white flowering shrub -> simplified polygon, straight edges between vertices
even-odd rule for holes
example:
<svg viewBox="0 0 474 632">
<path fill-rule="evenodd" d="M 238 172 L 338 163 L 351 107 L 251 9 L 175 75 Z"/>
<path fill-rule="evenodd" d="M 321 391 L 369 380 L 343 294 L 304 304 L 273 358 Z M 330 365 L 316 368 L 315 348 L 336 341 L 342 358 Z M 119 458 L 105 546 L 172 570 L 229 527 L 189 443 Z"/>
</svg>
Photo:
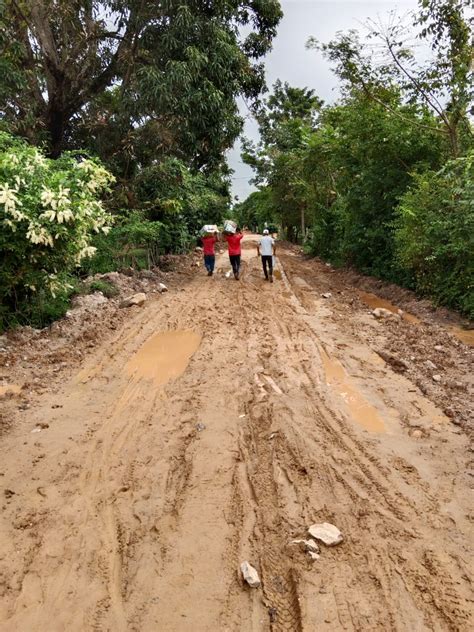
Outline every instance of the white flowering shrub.
<svg viewBox="0 0 474 632">
<path fill-rule="evenodd" d="M 94 160 L 69 154 L 65 154 L 57 160 L 47 159 L 40 150 L 0 131 L 0 298 L 3 311 L 17 309 L 19 304 L 39 292 L 45 292 L 53 296 L 65 289 L 69 273 L 84 260 L 95 253 L 95 248 L 90 245 L 94 235 L 109 232 L 112 217 L 104 208 L 99 198 L 109 187 L 114 177 Z"/>
</svg>

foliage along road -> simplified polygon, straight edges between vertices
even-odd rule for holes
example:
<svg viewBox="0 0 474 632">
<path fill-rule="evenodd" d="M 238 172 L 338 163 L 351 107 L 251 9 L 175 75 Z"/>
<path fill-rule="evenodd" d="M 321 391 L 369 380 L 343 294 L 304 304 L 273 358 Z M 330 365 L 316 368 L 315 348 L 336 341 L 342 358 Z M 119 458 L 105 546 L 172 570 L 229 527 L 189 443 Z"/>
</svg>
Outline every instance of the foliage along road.
<svg viewBox="0 0 474 632">
<path fill-rule="evenodd" d="M 227 258 L 221 254 L 214 279 L 196 273 L 182 291 L 174 291 L 138 310 L 57 392 L 41 396 L 32 410 L 1 441 L 0 454 L 3 503 L 0 544 L 0 630 L 38 632 L 87 630 L 196 632 L 337 630 L 458 631 L 473 629 L 469 569 L 469 477 L 466 470 L 467 438 L 403 375 L 395 372 L 373 350 L 374 342 L 384 336 L 384 326 L 366 313 L 352 315 L 337 297 L 322 298 L 319 285 L 331 276 L 315 278 L 307 264 L 291 250 L 281 250 L 282 279 L 271 285 L 263 282 L 252 236 L 247 237 L 241 282 L 226 278 Z M 315 562 L 291 540 L 306 537 L 309 525 L 325 521 L 335 524 L 344 534 L 342 545 L 323 549 Z M 244 559 L 258 568 L 263 586 L 253 590 L 243 585 L 238 569 Z M 417 324 L 400 323 L 401 338 Z"/>
</svg>

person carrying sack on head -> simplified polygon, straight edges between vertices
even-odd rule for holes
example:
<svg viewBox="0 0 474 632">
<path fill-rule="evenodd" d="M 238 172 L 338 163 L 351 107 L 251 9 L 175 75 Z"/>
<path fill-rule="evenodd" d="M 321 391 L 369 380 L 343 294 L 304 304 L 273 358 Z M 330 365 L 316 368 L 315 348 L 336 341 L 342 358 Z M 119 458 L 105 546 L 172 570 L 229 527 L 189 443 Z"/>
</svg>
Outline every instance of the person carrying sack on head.
<svg viewBox="0 0 474 632">
<path fill-rule="evenodd" d="M 264 271 L 265 279 L 273 284 L 273 257 L 276 252 L 275 240 L 269 235 L 269 229 L 263 229 L 263 236 L 257 246 L 258 255 L 261 256 L 263 271 Z"/>
<path fill-rule="evenodd" d="M 225 238 L 228 244 L 228 252 L 230 261 L 235 279 L 239 280 L 240 269 L 241 259 L 241 241 L 244 235 L 238 227 L 235 234 L 226 234 Z"/>
<path fill-rule="evenodd" d="M 208 276 L 212 276 L 214 271 L 215 263 L 215 245 L 217 241 L 218 233 L 216 232 L 212 235 L 204 235 L 201 239 L 203 246 L 204 263 L 208 274 Z"/>
</svg>

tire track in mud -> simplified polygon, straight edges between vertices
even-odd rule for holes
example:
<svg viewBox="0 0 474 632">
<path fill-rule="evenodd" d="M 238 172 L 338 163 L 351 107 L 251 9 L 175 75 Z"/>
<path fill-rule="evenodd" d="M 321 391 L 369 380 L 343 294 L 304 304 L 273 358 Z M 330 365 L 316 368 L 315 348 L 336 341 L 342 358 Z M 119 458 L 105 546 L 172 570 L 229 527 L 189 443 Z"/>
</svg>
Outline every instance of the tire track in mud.
<svg viewBox="0 0 474 632">
<path fill-rule="evenodd" d="M 294 571 L 289 564 L 284 553 L 287 544 L 282 527 L 282 518 L 280 514 L 280 500 L 275 479 L 273 444 L 268 439 L 272 424 L 272 406 L 267 388 L 274 389 L 276 384 L 262 382 L 257 373 L 250 386 L 245 421 L 239 434 L 241 457 L 246 469 L 246 476 L 257 517 L 254 532 L 255 553 L 260 563 L 262 587 L 265 601 L 269 614 L 271 630 L 277 632 L 299 632 L 303 629 L 298 594 L 297 580 Z M 253 284 L 250 298 L 246 295 L 240 294 L 238 299 L 247 341 L 247 353 L 250 365 L 258 368 L 261 375 L 271 375 L 268 370 L 268 358 L 271 352 L 272 337 L 268 332 L 269 323 L 266 317 L 261 320 L 255 319 L 252 307 L 258 299 L 258 286 Z M 254 272 L 253 266 L 247 265 L 246 280 L 251 283 Z"/>
<path fill-rule="evenodd" d="M 422 534 L 405 525 L 416 525 L 421 511 L 433 530 L 439 527 L 440 508 L 435 497 L 428 494 L 425 485 L 422 497 L 423 505 L 414 502 L 396 488 L 390 476 L 390 469 L 381 463 L 375 455 L 357 439 L 344 420 L 333 414 L 329 416 L 320 403 L 316 404 L 314 395 L 319 385 L 313 376 L 318 374 L 313 365 L 311 372 L 304 368 L 309 384 L 302 387 L 309 404 L 308 413 L 317 420 L 317 433 L 312 436 L 319 447 L 314 454 L 325 452 L 328 468 L 321 479 L 318 465 L 312 470 L 326 490 L 325 497 L 333 497 L 335 488 L 345 491 L 346 499 L 339 504 L 357 506 L 370 500 L 371 508 L 367 515 L 367 507 L 358 509 L 361 516 L 372 515 L 383 522 L 391 535 L 396 533 L 397 542 L 423 538 Z M 452 610 L 454 589 L 448 599 L 431 580 L 430 573 L 425 573 L 420 582 L 420 564 L 411 564 L 411 560 L 405 559 L 405 571 L 411 575 L 410 594 L 414 596 L 420 611 L 424 610 L 431 629 L 437 629 L 442 621 L 450 627 L 455 624 L 457 617 L 468 621 L 469 613 L 456 608 Z M 392 599 L 385 599 L 380 611 L 381 621 L 370 626 L 365 616 L 363 621 L 350 612 L 352 608 L 340 597 L 347 592 L 347 583 L 338 569 L 333 575 L 335 599 L 342 629 L 379 629 L 383 622 L 383 610 L 390 615 L 390 626 L 397 630 L 397 608 Z M 391 594 L 392 572 L 385 560 L 391 557 L 385 549 L 386 558 L 376 554 L 370 566 L 387 570 L 384 580 L 386 596 Z M 447 563 L 454 570 L 451 561 L 445 557 L 444 565 L 438 564 L 438 570 L 448 585 L 452 586 L 451 573 L 443 570 Z M 426 586 L 431 584 L 434 595 L 436 616 L 426 599 Z M 306 345 L 314 339 L 314 332 L 304 324 L 297 333 L 304 333 Z M 289 448 L 287 439 L 292 435 L 286 432 L 286 449 L 276 457 L 282 462 L 288 461 Z M 356 570 L 360 562 L 351 556 L 343 555 Z M 347 532 L 355 532 L 358 528 L 357 524 L 348 525 Z M 297 312 L 302 314 L 306 311 L 301 304 L 295 306 Z M 315 341 L 314 350 L 317 357 L 320 343 Z M 341 455 L 345 455 L 345 465 L 338 465 Z M 282 317 L 282 308 L 278 305 L 277 316 Z M 291 410 L 286 410 L 287 418 L 292 419 Z M 297 336 L 292 335 L 292 343 L 296 346 Z M 350 465 L 350 479 L 345 473 Z M 380 598 L 373 589 L 374 599 Z M 439 516 L 434 520 L 430 519 L 433 514 Z M 288 429 L 295 430 L 290 422 Z M 343 584 L 338 585 L 338 575 Z"/>
<path fill-rule="evenodd" d="M 81 476 L 77 477 L 64 476 L 67 469 L 53 481 L 58 487 L 73 484 L 78 489 L 74 499 L 76 555 L 63 561 L 57 575 L 63 577 L 62 583 L 68 578 L 74 580 L 79 559 L 85 571 L 102 578 L 107 589 L 106 596 L 98 596 L 97 606 L 93 610 L 85 606 L 84 619 L 92 629 L 103 629 L 108 620 L 115 630 L 129 630 L 124 604 L 124 598 L 127 586 L 127 578 L 124 570 L 128 550 L 133 543 L 133 534 L 128 525 L 128 516 L 123 520 L 116 501 L 121 491 L 126 492 L 133 487 L 133 462 L 137 460 L 137 455 L 129 449 L 138 428 L 147 425 L 160 397 L 157 392 L 134 380 L 130 380 L 105 418 L 94 430 L 88 429 L 84 440 L 79 443 L 82 454 Z M 111 351 L 108 346 L 97 358 L 97 366 L 94 371 L 80 374 L 74 381 L 85 395 L 98 381 L 107 383 L 111 381 L 110 374 L 116 376 L 121 358 L 130 346 L 137 347 L 154 332 L 155 324 L 152 318 L 142 318 L 147 314 L 139 313 L 133 319 L 128 333 L 125 326 L 116 339 L 116 347 Z M 173 322 L 168 321 L 168 326 L 184 321 L 198 306 L 180 295 L 174 301 L 181 303 L 181 309 L 175 309 Z M 92 527 L 95 532 L 95 541 L 84 536 Z M 31 577 L 33 571 L 25 567 L 24 578 Z M 40 540 L 38 550 L 32 557 L 30 568 L 37 553 L 42 553 Z M 205 288 L 199 287 L 198 297 L 205 293 Z M 96 552 L 94 561 L 89 555 L 93 548 Z"/>
<path fill-rule="evenodd" d="M 244 463 L 259 462 L 257 474 L 250 466 L 248 476 L 256 499 L 260 534 L 254 540 L 259 554 L 264 593 L 270 607 L 280 608 L 284 615 L 280 623 L 274 622 L 274 629 L 299 629 L 303 626 L 297 579 L 299 565 L 285 558 L 285 537 L 275 537 L 275 533 L 285 534 L 285 525 L 292 524 L 282 505 L 282 483 L 276 483 L 275 468 L 294 474 L 287 478 L 287 485 L 294 488 L 289 494 L 297 497 L 299 506 L 310 508 L 300 520 L 300 537 L 304 536 L 305 529 L 315 518 L 308 491 L 303 496 L 300 491 L 309 472 L 314 480 L 312 489 L 320 485 L 319 496 L 326 499 L 326 510 L 321 519 L 333 520 L 348 533 L 359 533 L 361 521 L 370 532 L 374 528 L 394 543 L 391 548 L 398 553 L 397 566 L 393 564 L 394 554 L 384 542 L 380 551 L 374 548 L 370 536 L 357 545 L 372 552 L 368 557 L 344 548 L 338 553 L 339 562 L 331 566 L 328 609 L 337 612 L 337 626 L 345 630 L 405 629 L 412 625 L 434 630 L 455 625 L 456 620 L 469 621 L 469 611 L 454 605 L 452 596 L 443 594 L 442 584 L 452 585 L 451 574 L 456 575 L 451 561 L 447 556 L 439 569 L 444 578 L 443 583 L 433 582 L 422 561 L 423 541 L 431 530 L 439 528 L 441 511 L 436 498 L 413 472 L 407 481 L 411 486 L 416 479 L 416 499 L 402 491 L 394 480 L 392 469 L 375 454 L 371 442 L 362 441 L 344 418 L 332 410 L 321 389 L 322 377 L 320 356 L 321 342 L 304 318 L 293 323 L 290 319 L 294 313 L 304 317 L 307 313 L 288 284 L 290 303 L 282 302 L 276 290 L 264 324 L 254 321 L 248 333 L 251 341 L 248 347 L 249 364 L 257 367 L 284 391 L 285 398 L 277 397 L 263 380 L 259 380 L 248 407 L 250 428 L 241 443 Z M 284 400 L 292 388 L 284 383 L 289 377 L 291 382 L 299 374 L 305 377 L 299 380 L 299 399 L 303 399 L 304 407 L 296 413 Z M 287 418 L 274 442 L 277 450 L 267 450 L 268 432 L 275 418 Z M 313 458 L 303 455 L 309 451 L 301 442 L 295 415 L 299 413 L 306 437 L 311 439 Z M 251 314 L 250 307 L 259 296 L 249 298 L 248 293 L 238 301 L 243 314 Z M 401 570 L 393 571 L 399 565 L 404 545 L 418 551 L 414 560 L 405 555 Z M 433 608 L 426 599 L 426 586 L 431 586 L 433 601 L 441 604 Z M 355 507 L 354 515 L 341 516 L 337 507 Z M 408 589 L 400 590 L 398 576 L 400 572 Z M 426 518 L 422 529 L 418 528 L 420 511 Z M 411 604 L 406 615 L 401 606 L 404 600 Z M 360 582 L 363 587 L 362 594 L 353 587 Z M 281 338 L 287 338 L 282 357 Z M 251 354 L 254 348 L 260 348 L 263 353 Z M 261 413 L 262 401 L 266 402 L 265 413 Z M 334 511 L 328 511 L 327 504 L 336 506 Z M 298 364 L 292 367 L 292 358 L 298 358 Z M 278 368 L 282 363 L 285 368 L 282 375 Z M 302 449 L 294 450 L 299 441 Z M 302 351 L 307 363 L 301 361 Z M 444 528 L 451 526 L 444 520 Z"/>
<path fill-rule="evenodd" d="M 394 486 L 390 478 L 390 469 L 381 463 L 371 450 L 362 444 L 348 426 L 346 420 L 327 412 L 322 403 L 316 404 L 314 395 L 320 385 L 313 379 L 318 373 L 314 365 L 305 371 L 308 383 L 304 389 L 307 413 L 317 420 L 319 438 L 317 454 L 322 450 L 335 456 L 326 459 L 329 478 L 320 479 L 319 468 L 315 468 L 317 479 L 322 480 L 328 498 L 334 498 L 334 487 L 344 491 L 344 505 L 363 505 L 359 512 L 361 516 L 367 513 L 367 502 L 371 503 L 377 512 L 372 517 L 385 522 L 389 533 L 397 533 L 397 538 L 408 543 L 415 538 L 423 537 L 405 525 L 415 524 L 420 508 Z M 252 437 L 246 441 L 252 445 L 254 453 L 253 458 L 260 462 L 260 495 L 258 491 L 258 482 L 252 481 L 255 496 L 259 499 L 258 505 L 265 503 L 265 515 L 271 515 L 271 508 L 277 507 L 279 503 L 274 471 L 275 452 L 271 458 L 266 458 L 267 451 L 259 451 L 254 445 L 265 445 L 267 438 L 262 430 L 266 430 L 272 425 L 264 421 L 274 417 L 274 412 L 269 410 L 263 415 L 249 406 L 249 422 L 262 433 L 250 433 Z M 380 620 L 370 627 L 367 617 L 355 612 L 341 596 L 347 592 L 347 571 L 334 570 L 333 593 L 340 619 L 339 623 L 343 629 L 375 629 L 387 622 L 387 615 L 393 627 L 397 627 L 397 606 L 385 598 L 380 605 Z M 314 332 L 304 323 L 292 333 L 292 343 L 287 349 L 290 353 L 293 345 L 293 356 L 298 357 L 303 346 L 313 342 L 314 356 L 318 357 L 319 343 L 314 341 Z M 276 340 L 283 330 L 279 323 L 287 310 L 275 300 L 275 308 L 269 319 L 271 332 L 266 334 L 270 344 L 277 348 Z M 279 452 L 276 460 L 285 470 L 285 463 L 296 472 L 307 469 L 301 462 L 301 453 L 288 460 L 289 446 L 287 437 L 281 435 L 276 444 L 285 442 L 287 450 Z M 281 568 L 282 551 L 285 543 L 281 538 L 275 545 L 264 549 L 264 559 L 270 559 L 275 568 L 274 550 L 279 551 L 276 557 Z M 254 359 L 249 351 L 249 358 L 252 364 L 259 366 L 269 375 L 273 375 L 278 381 L 278 372 L 268 366 L 266 353 Z M 428 516 L 440 510 L 434 499 L 424 496 L 425 508 Z M 257 329 L 253 322 L 253 331 L 257 332 L 255 338 L 260 341 L 265 339 L 265 332 Z M 262 528 L 263 541 L 271 540 L 270 534 L 275 530 L 265 531 L 265 521 Z M 375 589 L 366 585 L 366 592 L 374 594 L 374 601 L 380 600 L 380 596 Z M 376 556 L 374 566 L 384 567 L 384 557 Z M 386 573 L 387 595 L 390 594 L 391 572 Z M 280 414 L 292 418 L 291 411 L 281 406 Z M 349 555 L 348 560 L 357 569 L 360 563 Z M 265 397 L 261 390 L 252 396 L 257 400 Z M 352 466 L 350 479 L 344 472 L 347 465 Z M 240 308 L 246 313 L 245 299 L 241 299 Z M 345 455 L 346 466 L 337 464 L 341 461 L 341 455 Z M 348 533 L 358 528 L 351 524 L 348 528 Z M 252 462 L 252 454 L 244 460 Z M 265 574 L 265 565 L 262 561 L 261 568 Z M 275 589 L 270 596 L 275 600 Z M 264 593 L 267 586 L 264 575 Z M 294 430 L 293 425 L 289 423 L 289 430 Z M 357 606 L 362 612 L 362 603 Z M 303 343 L 298 339 L 303 335 Z M 278 587 L 285 586 L 281 581 Z M 289 592 L 286 585 L 283 590 Z M 299 308 L 300 313 L 306 310 Z"/>
<path fill-rule="evenodd" d="M 136 455 L 128 457 L 128 464 L 124 472 L 120 462 L 123 452 L 132 434 L 136 432 L 138 426 L 148 424 L 157 401 L 163 396 L 161 391 L 152 391 L 140 380 L 131 378 L 107 419 L 96 433 L 93 444 L 88 454 L 82 476 L 79 481 L 79 491 L 87 507 L 82 523 L 85 527 L 92 522 L 98 523 L 100 543 L 97 566 L 103 576 L 107 589 L 107 597 L 101 599 L 93 616 L 94 626 L 99 629 L 106 612 L 110 611 L 114 628 L 119 632 L 126 632 L 129 626 L 125 609 L 124 598 L 126 590 L 126 574 L 124 570 L 127 550 L 131 542 L 131 533 L 125 525 L 116 506 L 117 496 L 133 487 L 133 472 Z"/>
</svg>

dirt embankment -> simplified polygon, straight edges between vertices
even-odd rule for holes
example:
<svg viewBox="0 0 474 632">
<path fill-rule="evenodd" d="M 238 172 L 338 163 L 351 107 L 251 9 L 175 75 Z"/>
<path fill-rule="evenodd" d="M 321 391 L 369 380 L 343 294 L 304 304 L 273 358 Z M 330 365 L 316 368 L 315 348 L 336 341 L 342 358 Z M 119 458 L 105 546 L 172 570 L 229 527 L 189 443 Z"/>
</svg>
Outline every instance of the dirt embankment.
<svg viewBox="0 0 474 632">
<path fill-rule="evenodd" d="M 169 291 L 125 311 L 110 303 L 90 312 L 92 339 L 66 338 L 67 321 L 48 334 L 38 334 L 45 355 L 61 344 L 71 355 L 54 359 L 56 371 L 21 360 L 23 346 L 11 341 L 17 360 L 2 374 L 14 383 L 45 381 L 24 410 L 13 411 L 22 402 L 14 392 L 8 400 L 12 424 L 0 441 L 0 535 L 0 631 L 85 631 L 89 630 L 197 632 L 225 631 L 470 630 L 473 625 L 470 543 L 472 511 L 469 501 L 473 473 L 470 448 L 458 422 L 469 430 L 467 409 L 472 351 L 436 322 L 413 322 L 395 317 L 374 318 L 354 285 L 319 262 L 306 261 L 288 248 L 279 252 L 280 281 L 264 283 L 252 238 L 247 237 L 241 282 L 227 278 L 228 260 L 221 256 L 215 277 L 207 278 L 199 267 L 168 280 Z M 345 540 L 333 548 L 320 544 L 320 558 L 315 560 L 292 540 L 307 538 L 310 524 L 329 521 L 342 531 Z M 238 567 L 246 559 L 258 570 L 262 586 L 253 589 L 243 583 Z"/>
<path fill-rule="evenodd" d="M 105 281 L 112 284 L 119 293 L 109 300 L 100 292 L 75 297 L 66 317 L 41 330 L 28 327 L 21 327 L 0 336 L 0 435 L 22 416 L 31 406 L 36 396 L 54 392 L 56 385 L 63 383 L 77 367 L 130 318 L 130 311 L 121 309 L 120 305 L 124 298 L 139 293 L 146 293 L 149 300 L 160 295 L 160 282 L 176 289 L 187 283 L 200 266 L 200 257 L 198 253 L 184 257 L 168 255 L 163 257 L 160 268 L 138 272 L 130 269 L 122 273 L 113 272 L 89 277 L 89 281 Z"/>
</svg>

